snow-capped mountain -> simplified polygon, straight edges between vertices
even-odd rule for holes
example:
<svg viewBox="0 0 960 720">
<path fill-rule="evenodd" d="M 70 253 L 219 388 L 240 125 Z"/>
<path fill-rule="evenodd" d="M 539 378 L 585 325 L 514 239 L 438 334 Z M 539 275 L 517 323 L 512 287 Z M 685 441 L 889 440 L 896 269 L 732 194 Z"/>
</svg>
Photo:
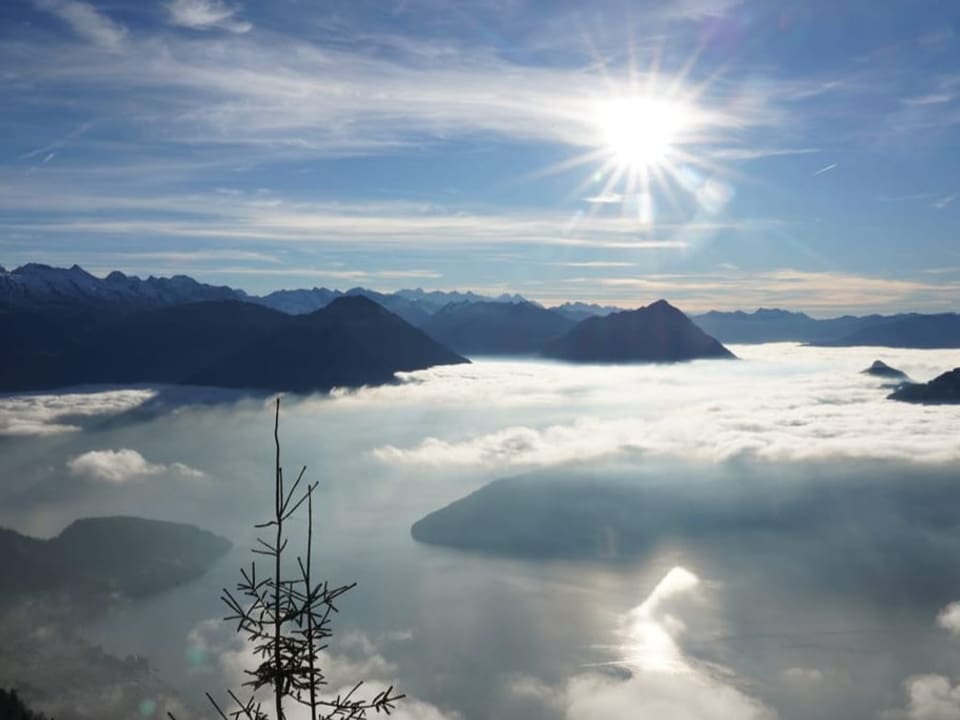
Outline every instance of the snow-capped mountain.
<svg viewBox="0 0 960 720">
<path fill-rule="evenodd" d="M 150 277 L 143 279 L 116 271 L 101 279 L 87 272 L 77 265 L 64 269 L 30 262 L 9 272 L 0 267 L 0 305 L 20 309 L 58 305 L 98 305 L 118 303 L 134 306 L 159 306 L 211 300 L 247 300 L 247 293 L 227 287 L 207 285 L 182 275 L 165 278 Z"/>
<path fill-rule="evenodd" d="M 151 276 L 145 279 L 115 271 L 103 278 L 96 277 L 77 265 L 67 268 L 58 268 L 36 263 L 30 263 L 9 271 L 0 266 L 0 308 L 33 309 L 56 307 L 120 306 L 129 308 L 166 306 L 192 302 L 232 300 L 251 302 L 293 315 L 303 315 L 322 309 L 338 298 L 345 296 L 362 296 L 374 301 L 416 326 L 422 326 L 435 312 L 452 303 L 497 302 L 518 303 L 527 301 L 520 296 L 504 294 L 494 299 L 471 292 L 424 291 L 420 289 L 383 293 L 359 286 L 345 291 L 323 288 L 280 290 L 261 296 L 254 296 L 230 287 L 204 284 L 182 274 L 167 278 Z"/>
</svg>

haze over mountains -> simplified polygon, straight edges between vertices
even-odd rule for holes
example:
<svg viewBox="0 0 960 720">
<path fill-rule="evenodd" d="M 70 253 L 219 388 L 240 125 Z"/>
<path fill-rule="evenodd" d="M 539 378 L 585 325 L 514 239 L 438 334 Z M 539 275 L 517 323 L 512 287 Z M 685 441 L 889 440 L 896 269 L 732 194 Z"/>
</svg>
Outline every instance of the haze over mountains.
<svg viewBox="0 0 960 720">
<path fill-rule="evenodd" d="M 905 313 L 891 316 L 875 315 L 817 319 L 800 312 L 793 312 L 777 309 L 760 309 L 752 313 L 712 311 L 690 317 L 698 326 L 725 343 L 754 343 L 791 341 L 828 346 L 872 346 L 943 349 L 960 347 L 960 315 L 954 313 L 932 314 Z"/>
<path fill-rule="evenodd" d="M 539 352 L 549 343 L 573 328 L 577 322 L 557 312 L 526 301 L 514 303 L 481 301 L 446 304 L 421 326 L 429 335 L 458 352 L 468 354 L 534 354 Z"/>
</svg>

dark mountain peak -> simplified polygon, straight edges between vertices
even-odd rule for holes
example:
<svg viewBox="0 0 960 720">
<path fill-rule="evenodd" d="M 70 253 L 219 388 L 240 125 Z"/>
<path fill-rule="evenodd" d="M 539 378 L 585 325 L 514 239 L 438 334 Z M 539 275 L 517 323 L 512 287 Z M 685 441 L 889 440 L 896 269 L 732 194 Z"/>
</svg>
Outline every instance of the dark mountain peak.
<svg viewBox="0 0 960 720">
<path fill-rule="evenodd" d="M 904 384 L 887 397 L 891 399 L 907 402 L 932 405 L 941 404 L 960 404 L 960 368 L 956 368 L 950 371 L 946 372 L 926 383 L 908 383 Z"/>
<path fill-rule="evenodd" d="M 0 274 L 8 274 L 8 272 L 4 266 L 0 265 Z"/>
<path fill-rule="evenodd" d="M 348 294 L 333 299 L 325 308 L 317 312 L 356 314 L 357 313 L 376 313 L 378 314 L 387 312 L 380 304 L 363 294 Z"/>
<path fill-rule="evenodd" d="M 107 275 L 105 279 L 106 282 L 115 283 L 125 283 L 135 278 L 130 278 L 122 272 L 117 270 L 114 270 Z"/>
<path fill-rule="evenodd" d="M 56 270 L 55 268 L 41 263 L 27 263 L 18 267 L 12 271 L 12 274 L 17 275 L 31 275 L 48 274 Z"/>
<path fill-rule="evenodd" d="M 682 311 L 671 304 L 665 299 L 658 299 L 658 300 L 650 304 L 643 308 L 638 309 L 638 311 L 646 311 L 660 313 L 674 313 L 683 315 Z"/>
<path fill-rule="evenodd" d="M 659 301 L 636 310 L 613 313 L 604 317 L 594 317 L 586 319 L 556 341 L 548 345 L 544 352 L 545 356 L 576 362 L 672 362 L 704 358 L 734 358 L 733 354 L 719 342 L 705 333 L 680 310 L 665 300 Z"/>
<path fill-rule="evenodd" d="M 897 378 L 901 378 L 905 379 L 908 376 L 902 371 L 892 367 L 880 360 L 875 360 L 870 367 L 862 371 L 862 373 L 880 377 Z"/>
<path fill-rule="evenodd" d="M 242 347 L 188 379 L 190 384 L 245 388 L 269 388 L 275 390 L 299 392 L 329 390 L 335 387 L 356 387 L 394 382 L 397 373 L 425 369 L 432 366 L 466 363 L 466 359 L 439 344 L 402 318 L 364 295 L 339 297 L 325 307 L 306 315 L 288 316 L 270 333 Z"/>
</svg>

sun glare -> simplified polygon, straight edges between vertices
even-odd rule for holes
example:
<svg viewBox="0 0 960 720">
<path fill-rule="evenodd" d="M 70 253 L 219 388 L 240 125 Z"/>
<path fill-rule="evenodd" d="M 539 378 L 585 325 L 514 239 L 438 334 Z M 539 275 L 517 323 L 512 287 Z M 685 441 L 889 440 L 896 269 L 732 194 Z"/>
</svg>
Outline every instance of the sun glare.
<svg viewBox="0 0 960 720">
<path fill-rule="evenodd" d="M 602 103 L 597 110 L 597 122 L 602 141 L 614 164 L 628 170 L 644 170 L 659 167 L 668 162 L 675 147 L 691 124 L 690 112 L 679 103 L 654 98 L 632 97 L 612 100 Z"/>
</svg>

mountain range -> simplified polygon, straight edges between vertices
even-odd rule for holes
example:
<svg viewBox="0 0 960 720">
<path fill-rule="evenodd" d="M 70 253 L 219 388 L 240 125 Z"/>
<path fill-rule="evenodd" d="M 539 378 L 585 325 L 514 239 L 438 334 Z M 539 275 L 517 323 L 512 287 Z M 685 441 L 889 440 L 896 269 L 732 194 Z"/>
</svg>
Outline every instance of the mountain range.
<svg viewBox="0 0 960 720">
<path fill-rule="evenodd" d="M 0 310 L 0 335 L 8 339 L 7 349 L 0 357 L 0 391 L 16 391 L 102 383 L 163 383 L 302 392 L 392 382 L 395 372 L 422 369 L 433 366 L 469 362 L 365 296 L 340 297 L 321 310 L 305 315 L 290 315 L 251 303 L 233 300 L 202 302 L 117 310 L 110 308 L 30 311 Z"/>
<path fill-rule="evenodd" d="M 417 327 L 434 313 L 450 303 L 499 302 L 508 303 L 527 302 L 522 296 L 505 294 L 493 298 L 472 293 L 408 290 L 386 293 L 359 287 L 343 291 L 324 288 L 278 290 L 263 296 L 250 295 L 238 289 L 201 283 L 185 275 L 178 275 L 168 278 L 149 277 L 145 279 L 115 271 L 103 278 L 96 277 L 77 265 L 67 268 L 58 268 L 36 263 L 30 263 L 9 271 L 0 266 L 0 307 L 23 309 L 95 307 L 124 303 L 128 308 L 154 307 L 196 302 L 232 300 L 253 303 L 293 315 L 308 314 L 325 307 L 338 298 L 346 296 L 361 296 L 369 298 Z M 582 313 L 582 307 L 573 311 Z"/>
<path fill-rule="evenodd" d="M 725 343 L 797 342 L 826 346 L 875 346 L 909 348 L 960 348 L 960 315 L 955 313 L 925 314 L 912 313 L 892 315 L 845 316 L 827 319 L 816 319 L 803 313 L 774 309 L 760 309 L 752 313 L 715 311 L 691 316 L 692 320 L 705 331 Z"/>
<path fill-rule="evenodd" d="M 0 390 L 15 391 L 90 383 L 177 383 L 297 391 L 390 382 L 395 372 L 466 361 L 462 355 L 527 354 L 581 362 L 659 362 L 732 355 L 723 344 L 781 341 L 837 346 L 854 345 L 936 348 L 960 348 L 960 315 L 950 313 L 852 316 L 824 319 L 778 309 L 761 309 L 754 312 L 711 312 L 687 317 L 664 300 L 634 311 L 583 303 L 570 303 L 548 308 L 517 295 L 484 296 L 471 292 L 447 292 L 410 289 L 387 293 L 364 288 L 280 290 L 260 297 L 230 287 L 205 284 L 186 276 L 138 278 L 115 271 L 100 279 L 77 266 L 60 269 L 34 263 L 8 271 L 0 266 L 0 332 L 9 350 L 0 357 Z"/>
</svg>

